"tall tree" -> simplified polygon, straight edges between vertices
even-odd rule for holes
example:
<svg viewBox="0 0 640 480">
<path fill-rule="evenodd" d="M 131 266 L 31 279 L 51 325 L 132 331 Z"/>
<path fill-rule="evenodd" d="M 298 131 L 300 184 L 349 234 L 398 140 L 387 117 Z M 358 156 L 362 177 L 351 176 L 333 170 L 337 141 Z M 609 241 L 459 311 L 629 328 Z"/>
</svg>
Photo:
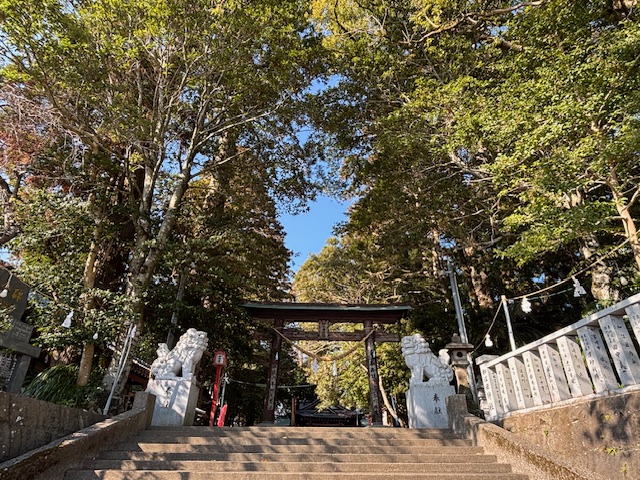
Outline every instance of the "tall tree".
<svg viewBox="0 0 640 480">
<path fill-rule="evenodd" d="M 74 133 L 90 155 L 83 167 L 102 177 L 106 167 L 122 171 L 124 180 L 119 186 L 129 192 L 124 211 L 135 232 L 127 265 L 126 295 L 130 298 L 134 314 L 130 320 L 140 327 L 144 324 L 144 298 L 179 217 L 185 194 L 198 170 L 213 169 L 231 158 L 217 156 L 228 130 L 247 127 L 261 119 L 289 131 L 295 112 L 291 105 L 321 67 L 315 37 L 307 24 L 305 4 L 298 1 L 256 1 L 251 3 L 202 1 L 190 2 L 133 0 L 72 2 L 47 0 L 39 1 L 7 1 L 0 3 L 3 75 L 28 87 L 27 94 L 44 97 L 64 127 Z M 302 158 L 300 149 L 289 149 L 287 158 L 278 158 L 265 154 L 259 158 L 285 179 L 304 196 L 308 158 Z M 248 134 L 237 138 L 249 149 L 254 147 Z M 114 369 L 106 378 L 107 384 L 114 381 Z"/>
<path fill-rule="evenodd" d="M 543 273 L 550 277 L 558 273 L 549 261 L 564 253 L 568 273 L 582 259 L 606 252 L 618 234 L 624 236 L 637 260 L 633 208 L 637 208 L 637 77 L 637 30 L 632 3 L 603 1 L 579 3 L 557 0 L 529 2 L 447 2 L 424 0 L 417 2 L 315 2 L 315 14 L 329 34 L 326 41 L 333 49 L 338 86 L 325 92 L 325 112 L 318 116 L 318 125 L 327 135 L 327 141 L 346 156 L 342 172 L 352 181 L 356 202 L 346 231 L 367 231 L 380 245 L 395 246 L 415 233 L 413 245 L 421 245 L 426 265 L 438 250 L 452 256 L 467 275 L 472 303 L 489 309 L 499 294 L 518 284 L 533 288 L 531 279 Z M 594 295 L 603 300 L 610 290 L 596 286 L 604 276 L 593 271 Z"/>
</svg>

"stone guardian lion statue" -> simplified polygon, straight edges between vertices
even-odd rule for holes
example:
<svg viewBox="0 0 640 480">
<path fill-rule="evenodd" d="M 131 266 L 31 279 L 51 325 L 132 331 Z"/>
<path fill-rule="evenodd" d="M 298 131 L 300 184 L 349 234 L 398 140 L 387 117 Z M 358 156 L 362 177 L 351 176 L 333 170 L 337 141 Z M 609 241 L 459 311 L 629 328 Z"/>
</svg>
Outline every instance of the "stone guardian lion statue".
<svg viewBox="0 0 640 480">
<path fill-rule="evenodd" d="M 429 347 L 429 345 L 420 334 L 413 334 L 415 335 L 403 337 L 401 343 L 402 353 L 405 359 L 407 365 L 411 371 L 410 385 L 422 383 L 433 385 L 449 385 L 453 377 L 453 369 L 448 365 L 449 357 L 446 350 L 441 350 L 439 357 L 436 357 Z M 424 377 L 428 378 L 428 381 L 424 382 Z"/>
<path fill-rule="evenodd" d="M 180 377 L 189 380 L 194 377 L 195 370 L 205 351 L 208 344 L 208 338 L 206 332 L 200 331 L 190 327 L 186 333 L 182 335 L 174 348 L 170 351 L 166 343 L 159 343 L 157 351 L 158 357 L 152 364 L 150 369 L 152 377 L 157 380 L 166 379 L 174 379 Z"/>
</svg>

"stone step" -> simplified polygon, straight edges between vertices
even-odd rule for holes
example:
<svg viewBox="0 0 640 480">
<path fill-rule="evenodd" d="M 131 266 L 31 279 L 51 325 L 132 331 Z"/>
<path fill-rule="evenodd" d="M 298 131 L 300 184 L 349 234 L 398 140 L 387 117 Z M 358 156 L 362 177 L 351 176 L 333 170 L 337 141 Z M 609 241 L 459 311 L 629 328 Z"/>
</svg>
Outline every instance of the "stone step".
<svg viewBox="0 0 640 480">
<path fill-rule="evenodd" d="M 496 463 L 496 456 L 483 454 L 482 449 L 477 447 L 452 447 L 450 448 L 438 448 L 427 454 L 389 454 L 382 456 L 375 454 L 312 454 L 313 461 L 320 462 L 345 463 L 353 462 L 358 463 L 379 463 L 383 457 L 385 462 L 394 463 L 421 463 L 425 464 L 438 463 L 462 463 L 466 462 L 479 463 Z M 264 454 L 244 453 L 153 453 L 122 451 L 105 451 L 94 461 L 105 460 L 155 462 L 197 461 L 228 462 L 268 462 L 272 463 L 281 462 L 308 462 L 310 458 L 310 453 L 268 453 Z"/>
<path fill-rule="evenodd" d="M 429 454 L 434 447 L 470 446 L 467 441 L 447 441 L 446 445 L 439 441 L 432 441 L 426 440 L 420 445 L 415 446 L 391 445 L 356 445 L 352 444 L 346 445 L 294 445 L 245 444 L 235 445 L 230 444 L 221 445 L 214 442 L 206 443 L 162 443 L 124 442 L 116 444 L 111 449 L 116 450 L 150 452 L 220 453 L 301 453 L 314 454 L 325 453 L 376 454 L 380 455 L 409 453 L 420 454 Z"/>
<path fill-rule="evenodd" d="M 236 438 L 230 437 L 195 436 L 157 436 L 145 435 L 130 437 L 129 441 L 144 444 L 167 444 L 172 443 L 198 445 L 254 445 L 259 442 L 264 445 L 298 445 L 321 446 L 343 446 L 352 445 L 355 441 L 361 446 L 394 446 L 400 444 L 404 446 L 430 446 L 447 445 L 454 446 L 471 445 L 472 441 L 455 438 L 410 438 L 402 439 L 385 437 L 373 437 L 356 439 L 350 438 L 337 438 L 329 437 L 325 438 L 311 437 L 266 437 L 258 439 L 243 437 Z"/>
<path fill-rule="evenodd" d="M 64 480 L 143 480 L 350 480 L 409 479 L 418 480 L 526 480 L 527 476 L 512 473 L 511 465 L 498 463 L 495 455 L 485 455 L 483 449 L 472 446 L 472 442 L 458 438 L 447 431 L 385 428 L 268 427 L 264 428 L 155 427 L 111 446 L 93 459 L 87 459 L 81 469 L 67 471 Z"/>
<path fill-rule="evenodd" d="M 335 472 L 354 473 L 358 472 L 367 473 L 374 473 L 382 471 L 390 473 L 422 473 L 426 471 L 434 473 L 511 473 L 511 465 L 491 463 L 428 463 L 404 463 L 386 462 L 366 463 L 344 462 L 319 462 L 314 459 L 304 462 L 269 462 L 261 461 L 257 462 L 179 461 L 165 462 L 159 461 L 101 460 L 89 461 L 84 465 L 84 469 L 95 470 L 118 470 L 125 471 L 154 470 L 202 472 L 240 472 L 244 471 L 302 473 L 306 472 L 321 473 Z"/>
<path fill-rule="evenodd" d="M 160 470 L 132 471 L 125 472 L 114 470 L 69 470 L 65 476 L 66 480 L 159 480 L 297 480 L 339 480 L 343 479 L 366 480 L 389 480 L 390 472 L 383 470 L 376 473 L 348 472 L 332 472 L 316 473 L 312 472 L 294 473 L 280 472 L 276 473 L 262 472 L 217 472 L 168 471 Z M 528 480 L 527 476 L 513 473 L 436 473 L 425 472 L 395 473 L 391 472 L 394 479 L 431 480 Z"/>
<path fill-rule="evenodd" d="M 404 438 L 408 437 L 425 438 L 457 438 L 450 430 L 436 429 L 416 429 L 381 427 L 342 427 L 338 428 L 320 427 L 205 427 L 201 426 L 183 427 L 160 427 L 154 426 L 141 433 L 141 435 L 158 436 L 179 434 L 189 436 L 216 436 L 249 437 L 253 438 L 258 437 L 296 436 L 317 437 L 331 436 L 333 438 L 362 438 L 370 436 L 378 437 L 383 436 L 393 438 Z"/>
</svg>

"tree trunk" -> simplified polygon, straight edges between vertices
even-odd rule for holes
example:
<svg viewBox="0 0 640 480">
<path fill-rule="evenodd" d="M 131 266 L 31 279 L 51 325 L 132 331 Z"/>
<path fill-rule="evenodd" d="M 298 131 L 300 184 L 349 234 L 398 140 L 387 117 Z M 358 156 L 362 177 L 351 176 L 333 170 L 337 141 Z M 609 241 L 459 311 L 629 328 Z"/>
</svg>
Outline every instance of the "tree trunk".
<svg viewBox="0 0 640 480">
<path fill-rule="evenodd" d="M 640 194 L 640 189 L 636 187 L 636 191 L 630 201 L 626 201 L 625 194 L 621 189 L 616 172 L 613 169 L 607 182 L 612 193 L 614 202 L 618 213 L 622 222 L 626 238 L 629 241 L 637 267 L 640 271 L 640 241 L 634 219 L 631 215 L 630 209 Z"/>
<path fill-rule="evenodd" d="M 83 386 L 87 385 L 89 380 L 92 367 L 93 358 L 94 352 L 94 343 L 87 342 L 83 346 L 82 356 L 80 362 L 79 371 L 76 384 L 79 386 Z"/>
<path fill-rule="evenodd" d="M 195 156 L 195 152 L 189 152 L 183 162 L 179 176 L 179 180 L 176 184 L 168 203 L 163 219 L 157 232 L 153 238 L 150 235 L 150 215 L 151 203 L 145 200 L 151 198 L 147 189 L 154 189 L 155 175 L 152 169 L 145 169 L 144 191 L 142 204 L 148 205 L 139 209 L 136 225 L 136 239 L 132 258 L 130 275 L 126 293 L 131 300 L 132 312 L 132 318 L 124 322 L 123 329 L 118 340 L 116 350 L 103 380 L 104 386 L 110 390 L 117 381 L 113 398 L 118 399 L 124 390 L 132 364 L 139 336 L 144 324 L 144 296 L 162 256 L 170 236 L 177 221 L 178 213 L 182 200 L 188 188 L 191 177 L 191 170 Z M 130 326 L 135 324 L 135 333 L 130 335 Z"/>
<path fill-rule="evenodd" d="M 132 302 L 131 309 L 133 318 L 126 320 L 115 344 L 114 353 L 106 373 L 103 378 L 103 384 L 106 389 L 112 389 L 115 382 L 117 382 L 113 397 L 117 401 L 125 388 L 129 373 L 131 369 L 133 361 L 133 357 L 138 340 L 140 332 L 144 323 L 144 315 L 143 291 L 133 286 L 128 294 Z"/>
<path fill-rule="evenodd" d="M 86 290 L 92 290 L 95 286 L 100 241 L 103 234 L 103 227 L 102 222 L 99 222 L 94 229 L 94 237 L 89 250 L 83 274 L 83 285 Z M 83 346 L 79 370 L 76 385 L 81 386 L 87 385 L 89 380 L 92 367 L 94 351 L 94 342 L 86 342 Z M 95 308 L 95 300 L 92 295 L 88 295 L 84 303 L 84 309 L 86 313 Z"/>
<path fill-rule="evenodd" d="M 392 406 L 388 399 L 388 397 L 384 388 L 382 378 L 380 375 L 378 378 L 380 392 L 384 403 L 391 416 L 401 425 L 399 426 L 405 427 L 406 425 L 402 419 L 398 415 L 394 408 Z"/>
<path fill-rule="evenodd" d="M 619 293 L 611 284 L 611 268 L 601 261 L 593 267 L 591 275 L 591 293 L 596 300 L 608 302 L 615 302 L 619 297 Z M 592 259 L 598 252 L 600 245 L 599 241 L 595 235 L 589 235 L 581 249 L 586 260 Z"/>
<path fill-rule="evenodd" d="M 180 269 L 179 275 L 178 286 L 176 297 L 176 304 L 173 309 L 172 313 L 171 322 L 172 325 L 177 326 L 178 322 L 178 317 L 181 303 L 182 303 L 188 275 L 189 271 L 189 267 L 186 265 Z M 174 331 L 170 330 L 167 336 L 166 344 L 170 350 L 175 346 L 175 336 Z"/>
<path fill-rule="evenodd" d="M 480 249 L 474 244 L 464 248 L 466 263 L 463 267 L 467 274 L 471 282 L 470 296 L 480 308 L 493 309 L 495 304 L 488 288 L 488 278 L 485 270 L 476 268 L 476 264 L 481 264 L 482 258 L 482 253 L 478 253 Z"/>
<path fill-rule="evenodd" d="M 628 240 L 633 252 L 635 263 L 640 271 L 640 241 L 638 238 L 638 234 L 634 220 L 630 213 L 628 206 L 621 206 L 621 204 L 617 203 L 618 212 L 622 220 Z"/>
<path fill-rule="evenodd" d="M 437 285 L 441 297 L 445 299 L 445 302 L 450 303 L 448 291 L 448 279 L 446 278 L 446 274 L 443 274 L 445 267 L 443 266 L 442 253 L 439 241 L 439 233 L 436 229 L 432 229 L 431 234 L 432 244 L 428 254 L 424 255 L 429 261 L 430 265 L 425 264 L 424 272 L 427 272 L 429 267 L 431 270 L 435 285 Z"/>
<path fill-rule="evenodd" d="M 11 188 L 4 178 L 0 177 L 0 205 L 2 206 L 3 218 L 3 224 L 0 233 L 0 245 L 4 245 L 17 236 L 20 230 L 20 229 L 15 219 L 15 214 L 12 202 L 17 197 L 16 193 L 20 184 L 20 175 L 16 180 L 16 185 L 12 193 Z"/>
</svg>

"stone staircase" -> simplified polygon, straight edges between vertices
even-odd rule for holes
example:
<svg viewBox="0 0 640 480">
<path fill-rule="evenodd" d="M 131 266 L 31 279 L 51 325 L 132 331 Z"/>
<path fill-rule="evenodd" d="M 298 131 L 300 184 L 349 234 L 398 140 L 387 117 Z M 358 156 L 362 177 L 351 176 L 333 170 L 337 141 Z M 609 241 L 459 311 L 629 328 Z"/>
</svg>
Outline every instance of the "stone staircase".
<svg viewBox="0 0 640 480">
<path fill-rule="evenodd" d="M 443 430 L 382 428 L 251 427 L 237 428 L 181 427 L 172 428 L 152 427 L 138 435 L 127 438 L 105 450 L 97 456 L 84 462 L 83 469 L 66 471 L 66 480 L 100 479 L 105 480 L 125 479 L 182 480 L 305 480 L 366 479 L 465 480 L 527 480 L 528 476 L 512 473 L 510 465 L 498 463 L 495 456 L 484 454 L 482 448 L 472 446 L 470 441 L 457 438 Z"/>
</svg>

